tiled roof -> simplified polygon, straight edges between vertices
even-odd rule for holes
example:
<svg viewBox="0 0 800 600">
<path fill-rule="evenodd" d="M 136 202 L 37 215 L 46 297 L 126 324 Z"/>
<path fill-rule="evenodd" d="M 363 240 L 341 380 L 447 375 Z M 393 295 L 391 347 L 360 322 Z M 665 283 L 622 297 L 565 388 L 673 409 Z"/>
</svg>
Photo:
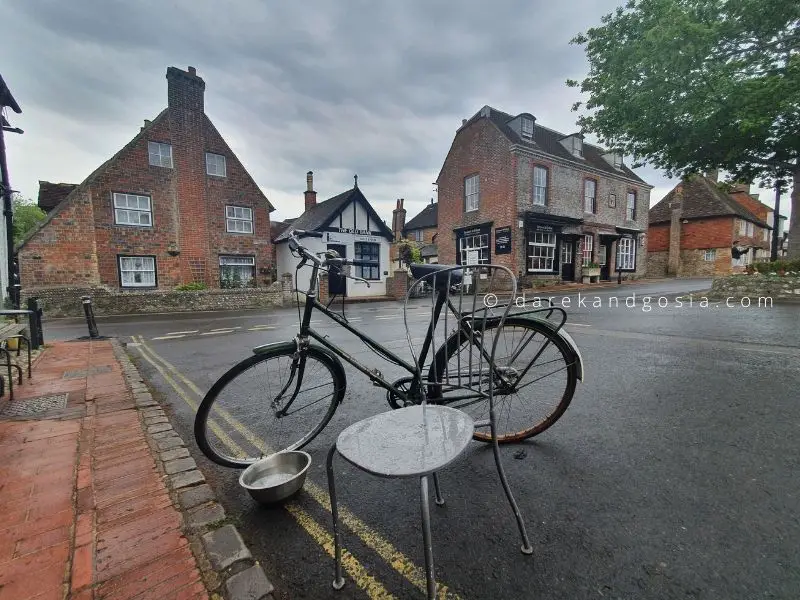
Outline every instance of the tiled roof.
<svg viewBox="0 0 800 600">
<path fill-rule="evenodd" d="M 686 219 L 694 219 L 721 216 L 734 216 L 754 223 L 763 227 L 769 226 L 717 187 L 713 181 L 703 175 L 696 175 L 683 182 L 683 207 L 681 218 Z M 653 224 L 670 221 L 671 215 L 670 203 L 675 199 L 676 191 L 674 187 L 663 199 L 649 210 L 649 223 Z"/>
<path fill-rule="evenodd" d="M 48 212 L 57 206 L 61 201 L 67 197 L 72 190 L 76 188 L 78 184 L 60 183 L 53 183 L 39 180 L 40 186 L 37 203 L 39 207 L 46 212 Z"/>
<path fill-rule="evenodd" d="M 486 107 L 489 112 L 489 118 L 512 143 L 533 149 L 558 158 L 580 163 L 583 162 L 594 168 L 607 173 L 628 178 L 645 185 L 649 185 L 624 164 L 620 169 L 616 169 L 602 157 L 607 151 L 597 146 L 584 142 L 582 146 L 583 150 L 583 157 L 577 157 L 568 151 L 559 141 L 569 136 L 543 126 L 535 122 L 533 140 L 524 139 L 513 129 L 507 124 L 516 117 L 490 107 Z M 481 118 L 484 109 L 467 121 L 464 127 Z"/>
<path fill-rule="evenodd" d="M 295 219 L 290 220 L 291 228 L 310 231 L 316 231 L 328 225 L 338 212 L 342 209 L 352 200 L 361 199 L 370 209 L 371 213 L 370 217 L 376 222 L 383 231 L 384 235 L 392 239 L 392 233 L 371 207 L 358 186 L 319 203 Z M 275 243 L 279 243 L 288 239 L 288 227 L 281 234 L 274 238 Z"/>
<path fill-rule="evenodd" d="M 404 231 L 408 231 L 410 230 L 437 227 L 438 223 L 438 203 L 430 203 L 422 211 L 405 224 Z"/>
</svg>

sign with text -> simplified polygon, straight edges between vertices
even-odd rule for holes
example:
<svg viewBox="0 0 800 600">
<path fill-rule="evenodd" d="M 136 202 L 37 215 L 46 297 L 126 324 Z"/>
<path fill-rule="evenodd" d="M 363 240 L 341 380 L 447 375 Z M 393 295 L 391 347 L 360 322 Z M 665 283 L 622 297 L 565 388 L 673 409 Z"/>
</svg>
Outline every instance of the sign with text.
<svg viewBox="0 0 800 600">
<path fill-rule="evenodd" d="M 349 241 L 348 236 L 343 235 L 339 233 L 333 232 L 326 232 L 326 239 L 328 243 L 346 243 Z"/>
<path fill-rule="evenodd" d="M 478 265 L 480 257 L 480 252 L 477 250 L 468 250 L 466 254 L 466 265 Z"/>
<path fill-rule="evenodd" d="M 495 254 L 499 255 L 502 254 L 511 254 L 511 226 L 506 227 L 500 227 L 495 229 Z"/>
<path fill-rule="evenodd" d="M 381 238 L 377 236 L 367 235 L 355 235 L 354 237 L 355 241 L 360 242 L 367 242 L 380 243 Z"/>
</svg>

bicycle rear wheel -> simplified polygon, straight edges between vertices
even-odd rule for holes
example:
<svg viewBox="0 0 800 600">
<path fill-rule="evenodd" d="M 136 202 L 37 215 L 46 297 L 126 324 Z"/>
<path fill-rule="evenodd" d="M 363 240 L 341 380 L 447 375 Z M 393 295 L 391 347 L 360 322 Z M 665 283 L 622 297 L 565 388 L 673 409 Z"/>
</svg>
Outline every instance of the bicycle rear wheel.
<svg viewBox="0 0 800 600">
<path fill-rule="evenodd" d="M 507 381 L 501 383 L 484 359 L 480 365 L 476 357 L 480 350 L 477 338 L 473 343 L 463 334 L 453 334 L 437 353 L 428 375 L 429 399 L 433 402 L 449 405 L 465 411 L 477 421 L 489 421 L 489 398 L 481 398 L 464 387 L 475 386 L 483 377 L 484 389 L 490 373 L 495 376 L 494 395 L 497 434 L 499 443 L 517 442 L 541 433 L 553 425 L 566 412 L 574 393 L 577 380 L 577 359 L 568 344 L 547 326 L 529 318 L 521 317 L 508 317 L 501 329 L 499 319 L 491 318 L 485 325 L 483 345 L 487 353 L 498 336 L 495 364 Z M 474 439 L 486 442 L 491 441 L 491 434 L 487 428 L 475 432 Z M 475 371 L 481 366 L 481 374 Z"/>
<path fill-rule="evenodd" d="M 329 422 L 345 393 L 346 381 L 341 366 L 327 354 L 312 346 L 298 352 L 295 342 L 287 342 L 245 359 L 226 372 L 209 390 L 198 409 L 194 426 L 195 438 L 202 452 L 212 461 L 225 467 L 244 468 L 262 457 L 279 451 L 300 449 L 313 439 Z"/>
</svg>

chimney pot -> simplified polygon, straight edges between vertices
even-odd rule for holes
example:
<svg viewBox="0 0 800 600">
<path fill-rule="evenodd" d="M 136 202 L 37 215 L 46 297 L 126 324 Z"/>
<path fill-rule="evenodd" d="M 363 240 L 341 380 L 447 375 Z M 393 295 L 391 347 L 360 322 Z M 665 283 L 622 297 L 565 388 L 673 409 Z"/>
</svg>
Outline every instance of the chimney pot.
<svg viewBox="0 0 800 600">
<path fill-rule="evenodd" d="M 307 175 L 307 189 L 304 193 L 304 203 L 305 211 L 308 211 L 316 205 L 317 195 L 316 191 L 313 190 L 313 172 L 308 170 Z"/>
<path fill-rule="evenodd" d="M 191 66 L 188 67 L 188 72 L 192 75 L 196 75 L 196 71 L 195 67 Z"/>
<path fill-rule="evenodd" d="M 462 126 L 466 125 L 467 121 L 467 119 L 462 119 Z"/>
</svg>

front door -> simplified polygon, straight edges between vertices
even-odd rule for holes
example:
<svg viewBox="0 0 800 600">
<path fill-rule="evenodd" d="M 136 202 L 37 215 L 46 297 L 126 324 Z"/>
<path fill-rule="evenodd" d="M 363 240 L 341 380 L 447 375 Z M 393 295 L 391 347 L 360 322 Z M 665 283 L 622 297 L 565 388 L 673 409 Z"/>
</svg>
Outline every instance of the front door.
<svg viewBox="0 0 800 600">
<path fill-rule="evenodd" d="M 600 266 L 600 280 L 610 280 L 610 275 L 609 267 L 610 261 L 610 253 L 611 245 L 601 244 L 598 249 L 598 263 Z"/>
<path fill-rule="evenodd" d="M 562 240 L 561 251 L 561 272 L 562 280 L 567 281 L 573 281 L 575 272 L 574 265 L 574 242 L 572 241 Z"/>
<path fill-rule="evenodd" d="M 328 275 L 328 289 L 330 297 L 337 296 L 346 296 L 346 278 L 342 275 L 331 270 Z M 336 251 L 341 258 L 346 258 L 346 246 L 338 244 L 328 244 L 327 249 Z"/>
</svg>

